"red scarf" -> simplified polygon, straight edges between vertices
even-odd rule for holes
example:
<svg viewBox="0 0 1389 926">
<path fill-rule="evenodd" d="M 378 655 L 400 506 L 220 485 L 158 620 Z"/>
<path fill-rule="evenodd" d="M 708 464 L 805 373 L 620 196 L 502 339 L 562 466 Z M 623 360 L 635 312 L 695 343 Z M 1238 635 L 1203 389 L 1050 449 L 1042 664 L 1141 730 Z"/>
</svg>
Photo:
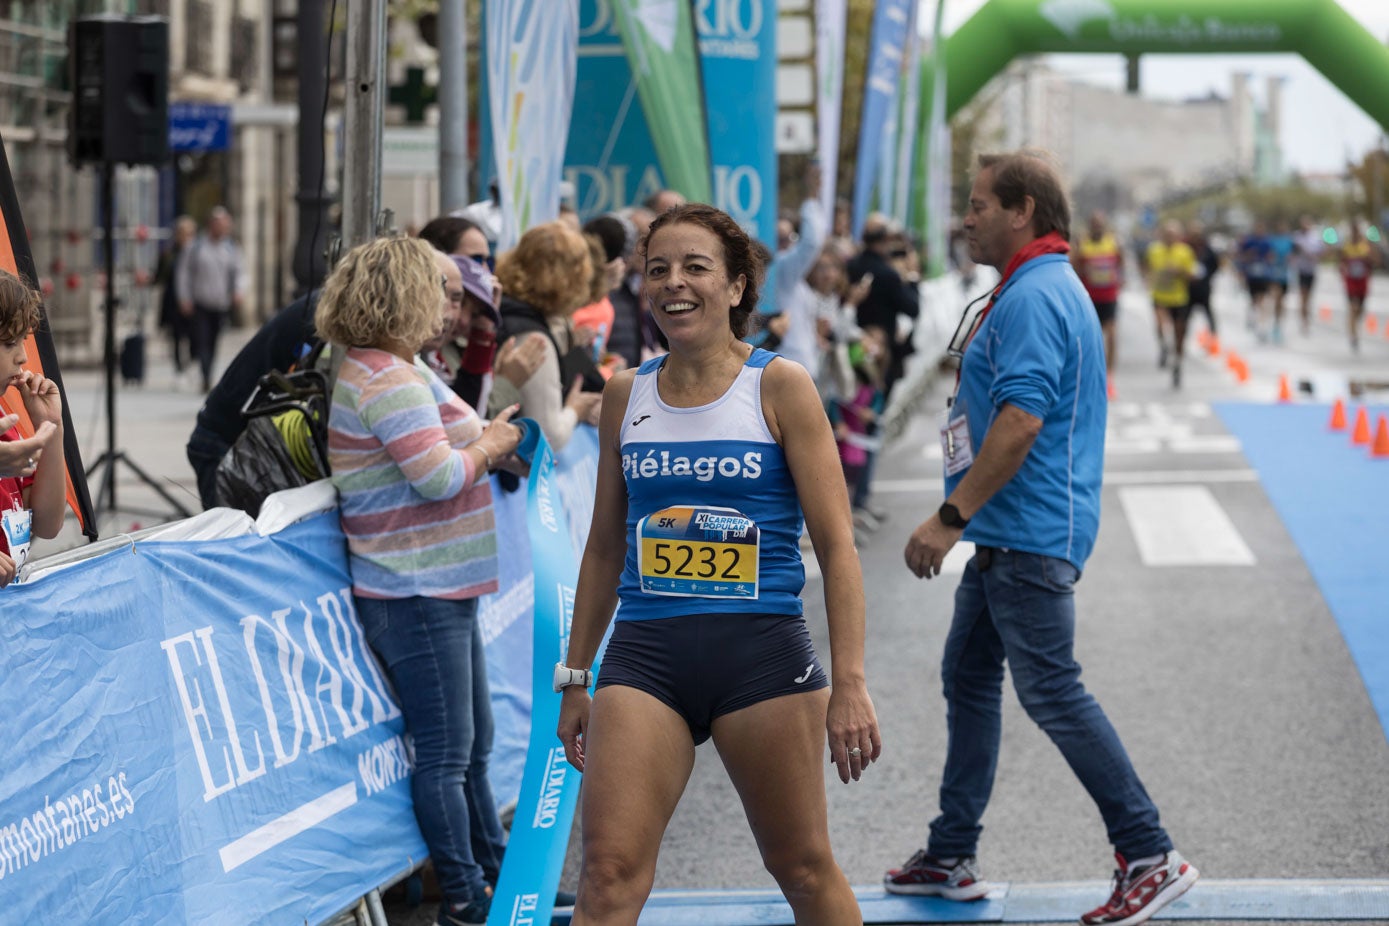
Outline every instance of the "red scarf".
<svg viewBox="0 0 1389 926">
<path fill-rule="evenodd" d="M 1068 254 L 1071 249 L 1070 243 L 1057 232 L 1052 232 L 1033 240 L 1016 252 L 1004 269 L 1002 275 L 987 304 L 972 327 L 971 334 L 965 345 L 966 349 L 1004 288 L 1016 271 L 1025 263 L 1035 258 L 1049 254 Z"/>
</svg>

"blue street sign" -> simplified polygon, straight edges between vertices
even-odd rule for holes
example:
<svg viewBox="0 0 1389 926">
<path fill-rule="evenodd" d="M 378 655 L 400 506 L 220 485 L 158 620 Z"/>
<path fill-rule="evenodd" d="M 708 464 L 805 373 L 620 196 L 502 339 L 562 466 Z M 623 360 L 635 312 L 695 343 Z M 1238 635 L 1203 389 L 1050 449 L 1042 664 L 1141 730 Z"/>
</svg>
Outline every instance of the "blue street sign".
<svg viewBox="0 0 1389 926">
<path fill-rule="evenodd" d="M 230 105 L 187 102 L 170 102 L 168 107 L 169 123 L 169 148 L 174 151 L 223 151 L 229 149 L 231 130 L 231 109 Z"/>
</svg>

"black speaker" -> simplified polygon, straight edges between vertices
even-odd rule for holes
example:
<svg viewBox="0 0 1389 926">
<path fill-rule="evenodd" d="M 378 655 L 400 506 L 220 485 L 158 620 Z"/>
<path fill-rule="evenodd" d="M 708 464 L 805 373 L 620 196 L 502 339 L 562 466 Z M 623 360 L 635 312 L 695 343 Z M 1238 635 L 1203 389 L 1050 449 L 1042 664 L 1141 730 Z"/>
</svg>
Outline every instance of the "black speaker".
<svg viewBox="0 0 1389 926">
<path fill-rule="evenodd" d="M 110 163 L 157 165 L 168 161 L 168 56 L 169 32 L 167 19 L 154 17 L 91 16 L 74 19 L 69 26 L 68 80 L 73 95 L 69 118 L 68 153 L 73 164 Z"/>
</svg>

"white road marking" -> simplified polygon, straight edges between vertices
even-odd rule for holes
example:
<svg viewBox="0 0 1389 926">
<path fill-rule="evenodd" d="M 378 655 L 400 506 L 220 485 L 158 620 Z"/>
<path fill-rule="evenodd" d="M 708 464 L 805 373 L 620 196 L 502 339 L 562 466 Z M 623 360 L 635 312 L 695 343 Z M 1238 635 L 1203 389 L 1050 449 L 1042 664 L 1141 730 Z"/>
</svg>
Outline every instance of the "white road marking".
<svg viewBox="0 0 1389 926">
<path fill-rule="evenodd" d="M 277 845 L 307 830 L 357 802 L 356 781 L 332 790 L 318 798 L 288 812 L 224 846 L 219 852 L 224 872 L 229 872 Z"/>
<path fill-rule="evenodd" d="M 1119 488 L 1119 497 L 1144 564 L 1150 566 L 1233 565 L 1255 565 L 1256 558 L 1225 511 L 1206 486 L 1199 485 L 1152 485 Z"/>
<path fill-rule="evenodd" d="M 1258 476 L 1255 470 L 1244 468 L 1209 470 L 1107 471 L 1103 482 L 1108 486 L 1165 484 L 1245 483 L 1258 482 Z M 943 481 L 939 478 L 923 479 L 882 479 L 873 481 L 873 489 L 875 493 L 898 494 L 919 494 L 940 495 L 943 489 Z"/>
</svg>

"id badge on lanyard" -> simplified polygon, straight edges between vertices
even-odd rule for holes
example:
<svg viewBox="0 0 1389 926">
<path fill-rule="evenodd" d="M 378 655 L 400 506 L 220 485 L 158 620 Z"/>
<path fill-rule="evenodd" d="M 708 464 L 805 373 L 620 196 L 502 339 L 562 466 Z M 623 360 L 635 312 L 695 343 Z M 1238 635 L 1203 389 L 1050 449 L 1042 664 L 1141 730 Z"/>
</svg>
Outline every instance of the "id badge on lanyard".
<svg viewBox="0 0 1389 926">
<path fill-rule="evenodd" d="M 27 562 L 31 541 L 32 511 L 24 508 L 15 508 L 0 513 L 0 527 L 3 531 L 8 545 L 10 558 L 14 561 L 17 570 Z"/>
<path fill-rule="evenodd" d="M 968 468 L 973 462 L 972 446 L 967 415 L 956 403 L 939 413 L 937 421 L 939 429 L 945 472 L 947 476 L 954 476 Z"/>
</svg>

